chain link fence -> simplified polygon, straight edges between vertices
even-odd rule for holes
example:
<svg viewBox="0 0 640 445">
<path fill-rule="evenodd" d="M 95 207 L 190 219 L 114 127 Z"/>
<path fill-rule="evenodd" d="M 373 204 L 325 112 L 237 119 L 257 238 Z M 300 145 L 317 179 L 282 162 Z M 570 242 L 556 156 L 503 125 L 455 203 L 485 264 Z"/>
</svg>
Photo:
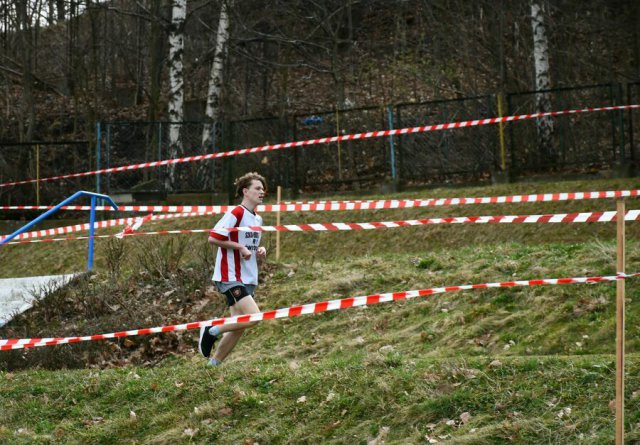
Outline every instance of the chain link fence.
<svg viewBox="0 0 640 445">
<path fill-rule="evenodd" d="M 510 157 L 510 170 L 517 175 L 545 171 L 591 171 L 619 164 L 629 159 L 624 144 L 624 111 L 559 116 L 550 120 L 551 126 L 548 136 L 542 136 L 539 127 L 544 119 L 537 119 L 509 123 L 507 127 Z M 618 84 L 607 84 L 581 87 L 563 88 L 544 91 L 513 93 L 507 94 L 508 114 L 513 115 L 527 114 L 539 112 L 536 106 L 537 95 L 545 95 L 550 104 L 549 111 L 618 105 L 622 103 L 622 87 Z"/>
<path fill-rule="evenodd" d="M 108 168 L 131 164 L 137 164 L 167 159 L 169 155 L 169 134 L 171 125 L 180 126 L 180 150 L 177 156 L 182 157 L 202 154 L 201 144 L 204 122 L 182 122 L 173 125 L 167 122 L 107 122 L 98 124 L 98 135 L 100 142 L 97 150 L 100 155 L 100 168 Z M 148 192 L 164 192 L 167 186 L 166 182 L 170 167 L 175 169 L 176 190 L 185 191 L 200 190 L 201 166 L 195 163 L 166 166 L 103 174 L 100 179 L 101 189 L 104 193 L 135 192 L 141 194 Z"/>
<path fill-rule="evenodd" d="M 36 179 L 56 176 L 72 172 L 81 172 L 93 169 L 95 165 L 94 148 L 88 141 L 54 142 L 0 144 L 0 183 L 11 182 L 29 179 Z M 19 185 L 0 188 L 0 205 L 47 205 L 56 204 L 64 198 L 80 190 L 96 190 L 96 178 L 91 176 Z"/>
<path fill-rule="evenodd" d="M 214 190 L 221 190 L 229 194 L 233 193 L 233 179 L 249 171 L 257 171 L 267 178 L 269 184 L 277 184 L 287 187 L 294 181 L 293 162 L 291 150 L 284 149 L 271 152 L 262 152 L 232 157 L 221 161 L 214 160 L 213 162 L 220 165 L 223 174 L 217 176 L 224 180 Z M 223 131 L 224 151 L 268 145 L 292 140 L 289 121 L 285 118 L 250 119 L 229 122 Z"/>
<path fill-rule="evenodd" d="M 356 190 L 371 186 L 381 181 L 389 170 L 388 159 L 388 141 L 382 137 L 341 141 L 325 144 L 318 144 L 302 148 L 294 156 L 295 188 L 306 191 L 351 189 Z M 294 115 L 293 120 L 293 135 L 296 140 L 307 140 L 330 136 L 361 133 L 388 128 L 384 120 L 384 108 L 361 108 L 304 115 Z"/>
<path fill-rule="evenodd" d="M 504 166 L 515 177 L 541 172 L 591 172 L 604 168 L 635 164 L 640 158 L 640 131 L 637 127 L 638 111 L 618 111 L 559 116 L 551 120 L 550 133 L 543 137 L 537 120 L 511 122 L 505 126 L 505 147 L 500 147 L 500 126 L 492 125 L 318 144 L 156 168 L 149 168 L 0 189 L 0 202 L 4 204 L 56 203 L 80 189 L 110 194 L 131 193 L 136 201 L 160 201 L 169 193 L 205 192 L 232 196 L 234 178 L 248 171 L 259 171 L 272 184 L 291 189 L 290 193 L 370 189 L 389 181 L 402 185 L 477 182 L 488 181 Z M 203 154 L 202 141 L 204 122 L 103 122 L 96 125 L 97 142 L 10 144 L 0 145 L 0 182 L 7 182 L 30 178 L 43 177 L 169 159 L 169 125 L 179 125 L 181 136 L 179 157 Z M 225 121 L 213 133 L 212 150 L 223 151 L 332 136 L 486 118 L 498 115 L 496 95 L 457 99 L 291 115 L 271 118 Z M 621 84 L 607 84 L 508 94 L 506 114 L 513 115 L 538 112 L 536 95 L 545 94 L 551 110 L 575 109 L 602 106 L 640 102 L 640 81 L 626 85 L 626 99 Z M 168 188 L 169 170 L 175 168 L 173 189 Z"/>
<path fill-rule="evenodd" d="M 490 179 L 492 171 L 497 167 L 498 130 L 496 126 L 479 126 L 458 129 L 406 135 L 396 138 L 399 175 L 402 182 L 411 184 L 473 181 Z M 395 107 L 396 124 L 398 128 L 414 127 L 424 125 L 463 121 L 496 116 L 495 96 L 483 96 L 478 97 L 438 101 L 419 104 L 403 104 Z"/>
</svg>

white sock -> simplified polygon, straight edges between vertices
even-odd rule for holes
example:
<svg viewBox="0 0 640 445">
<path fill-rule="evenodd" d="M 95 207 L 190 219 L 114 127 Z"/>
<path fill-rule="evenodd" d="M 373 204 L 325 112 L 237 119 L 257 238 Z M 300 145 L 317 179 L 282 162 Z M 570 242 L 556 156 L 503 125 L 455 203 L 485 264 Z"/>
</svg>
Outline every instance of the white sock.
<svg viewBox="0 0 640 445">
<path fill-rule="evenodd" d="M 208 332 L 209 332 L 210 335 L 217 336 L 221 333 L 220 332 L 219 326 L 213 326 L 211 327 L 210 327 Z"/>
</svg>

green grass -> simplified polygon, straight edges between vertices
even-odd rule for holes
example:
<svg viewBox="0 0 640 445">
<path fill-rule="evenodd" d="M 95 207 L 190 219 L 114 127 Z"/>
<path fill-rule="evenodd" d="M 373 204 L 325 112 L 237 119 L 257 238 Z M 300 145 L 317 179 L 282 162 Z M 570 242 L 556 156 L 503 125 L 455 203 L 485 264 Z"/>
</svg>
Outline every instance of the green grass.
<svg viewBox="0 0 640 445">
<path fill-rule="evenodd" d="M 502 357 L 498 366 L 492 358 L 416 357 L 399 353 L 392 359 L 386 355 L 361 352 L 352 354 L 332 354 L 297 362 L 280 356 L 231 361 L 221 369 L 206 369 L 196 358 L 174 358 L 153 369 L 133 368 L 47 372 L 34 370 L 11 375 L 3 373 L 1 440 L 5 443 L 304 443 L 366 443 L 388 427 L 387 444 L 427 443 L 428 438 L 450 443 L 610 443 L 615 421 L 608 404 L 614 397 L 615 369 L 612 356 Z M 627 443 L 639 440 L 640 402 L 629 390 L 627 406 Z M 628 388 L 637 388 L 640 368 L 637 355 L 628 356 Z"/>
<path fill-rule="evenodd" d="M 15 370 L 0 360 L 0 440 L 4 443 L 261 443 L 352 443 L 421 444 L 433 442 L 463 444 L 510 443 L 613 443 L 615 417 L 609 406 L 615 395 L 615 283 L 507 288 L 457 292 L 289 319 L 265 321 L 248 332 L 222 368 L 206 368 L 196 354 L 196 333 L 148 336 L 127 346 L 124 339 L 2 353 L 21 364 Z M 263 272 L 257 301 L 263 310 L 329 299 L 449 285 L 615 273 L 615 227 L 611 224 L 507 225 L 428 227 L 344 233 L 284 234 L 282 262 L 270 260 Z M 222 301 L 206 292 L 212 252 L 199 236 L 126 240 L 121 244 L 98 241 L 97 274 L 52 297 L 56 308 L 41 305 L 0 332 L 0 336 L 85 334 L 189 320 L 201 320 L 223 315 Z M 612 201 L 508 206 L 481 206 L 346 213 L 284 214 L 282 223 L 390 220 L 442 215 L 527 214 L 613 209 Z M 626 419 L 627 443 L 640 442 L 640 334 L 639 283 L 634 279 L 627 281 L 627 346 Z M 21 274 L 26 254 L 36 257 L 35 273 L 63 273 L 75 261 L 82 263 L 86 244 L 14 246 L 2 252 L 2 275 Z M 533 184 L 407 193 L 393 197 L 477 196 L 555 191 L 637 188 L 633 179 L 593 183 Z M 628 223 L 627 271 L 640 271 L 640 253 L 635 223 Z M 62 369 L 63 359 L 112 355 L 114 349 L 121 361 L 93 361 L 83 369 Z M 166 227 L 208 227 L 215 218 L 201 218 L 144 226 L 144 230 Z M 273 251 L 274 235 L 264 238 Z M 274 215 L 265 215 L 266 223 L 273 223 Z M 153 302 L 153 311 L 144 305 Z"/>
<path fill-rule="evenodd" d="M 356 232 L 326 233 L 282 233 L 282 260 L 286 262 L 301 259 L 332 259 L 337 256 L 359 256 L 381 252 L 408 253 L 419 253 L 436 248 L 457 248 L 470 245 L 501 243 L 513 241 L 530 246 L 555 240 L 565 243 L 579 243 L 601 239 L 615 239 L 615 225 L 606 223 L 588 224 L 571 224 L 443 225 Z M 411 219 L 431 217 L 563 213 L 616 210 L 614 200 L 585 200 L 566 202 L 453 206 L 404 209 L 339 212 L 329 211 L 282 214 L 282 224 L 293 224 L 317 222 L 357 222 Z M 494 196 L 558 192 L 639 189 L 640 180 L 636 178 L 507 184 L 484 187 L 446 188 L 415 190 L 385 195 L 341 196 L 337 199 L 408 199 Z M 4 246 L 1 252 L 0 277 L 9 277 L 77 272 L 86 269 L 87 241 L 69 241 L 69 242 Z M 140 230 L 147 231 L 167 229 L 209 229 L 219 217 L 213 216 L 145 223 Z M 122 271 L 129 273 L 139 270 L 140 266 L 135 254 L 143 250 L 146 241 L 140 238 L 124 240 L 129 251 Z M 193 261 L 202 259 L 206 234 L 183 235 L 189 244 L 184 258 Z M 96 243 L 96 270 L 107 270 L 108 240 L 98 239 Z M 640 224 L 629 223 L 627 229 L 628 237 L 637 239 L 640 234 Z M 265 234 L 264 243 L 275 251 L 275 234 Z M 276 224 L 275 213 L 264 213 L 265 224 Z M 638 198 L 628 200 L 628 209 L 638 208 Z M 122 228 L 100 231 L 99 233 L 117 233 Z M 116 218 L 115 214 L 107 213 L 105 219 Z"/>
</svg>

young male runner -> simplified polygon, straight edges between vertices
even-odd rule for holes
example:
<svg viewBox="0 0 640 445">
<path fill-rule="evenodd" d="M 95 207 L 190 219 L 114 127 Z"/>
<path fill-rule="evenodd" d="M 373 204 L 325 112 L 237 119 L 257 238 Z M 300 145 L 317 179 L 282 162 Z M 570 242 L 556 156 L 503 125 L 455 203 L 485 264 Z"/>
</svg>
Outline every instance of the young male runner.
<svg viewBox="0 0 640 445">
<path fill-rule="evenodd" d="M 257 173 L 247 173 L 235 181 L 237 197 L 242 198 L 241 204 L 225 214 L 210 232 L 208 242 L 218 247 L 213 280 L 218 290 L 225 295 L 232 316 L 261 312 L 253 298 L 258 282 L 258 270 L 257 257 L 266 258 L 266 249 L 259 246 L 261 236 L 261 232 L 230 232 L 221 229 L 237 227 L 258 226 L 263 224 L 262 218 L 255 213 L 255 209 L 263 200 L 266 190 L 266 179 Z M 208 358 L 216 341 L 220 339 L 217 349 L 209 361 L 210 365 L 219 366 L 235 346 L 246 328 L 253 326 L 255 322 L 216 326 L 200 327 L 199 350 L 203 356 Z"/>
</svg>

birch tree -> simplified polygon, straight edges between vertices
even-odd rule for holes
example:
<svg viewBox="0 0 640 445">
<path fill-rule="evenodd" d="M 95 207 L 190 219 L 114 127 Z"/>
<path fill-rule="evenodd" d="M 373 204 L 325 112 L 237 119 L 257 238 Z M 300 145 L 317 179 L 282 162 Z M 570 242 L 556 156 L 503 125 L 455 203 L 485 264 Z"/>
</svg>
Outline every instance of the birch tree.
<svg viewBox="0 0 640 445">
<path fill-rule="evenodd" d="M 218 138 L 216 137 L 219 133 L 220 103 L 220 97 L 223 80 L 223 74 L 225 58 L 227 51 L 227 44 L 229 37 L 229 23 L 228 10 L 233 0 L 222 0 L 220 15 L 219 19 L 214 56 L 210 72 L 209 78 L 207 100 L 205 113 L 206 119 L 203 129 L 202 138 L 202 149 L 203 153 L 213 152 Z M 208 170 L 206 164 L 202 164 L 199 170 L 199 175 L 204 189 L 209 189 L 214 178 L 206 173 Z"/>
<path fill-rule="evenodd" d="M 184 114 L 184 75 L 183 68 L 184 46 L 184 36 L 186 13 L 186 0 L 172 0 L 172 9 L 171 22 L 169 32 L 169 57 L 168 61 L 170 90 L 169 91 L 168 106 L 169 124 L 169 158 L 173 159 L 182 154 L 181 124 Z M 176 182 L 175 179 L 175 165 L 170 165 L 167 177 L 165 180 L 165 188 L 169 191 L 174 191 Z"/>
<path fill-rule="evenodd" d="M 533 47 L 535 82 L 535 87 L 536 91 L 547 90 L 551 87 L 549 63 L 549 46 L 544 19 L 544 10 L 542 2 L 535 0 L 531 0 L 531 22 L 533 38 Z M 549 115 L 536 120 L 537 131 L 541 160 L 543 163 L 547 161 L 553 164 L 557 161 L 557 154 L 553 147 L 552 135 L 553 133 L 553 120 Z M 551 111 L 549 93 L 538 93 L 536 96 L 536 112 L 541 113 Z"/>
</svg>

